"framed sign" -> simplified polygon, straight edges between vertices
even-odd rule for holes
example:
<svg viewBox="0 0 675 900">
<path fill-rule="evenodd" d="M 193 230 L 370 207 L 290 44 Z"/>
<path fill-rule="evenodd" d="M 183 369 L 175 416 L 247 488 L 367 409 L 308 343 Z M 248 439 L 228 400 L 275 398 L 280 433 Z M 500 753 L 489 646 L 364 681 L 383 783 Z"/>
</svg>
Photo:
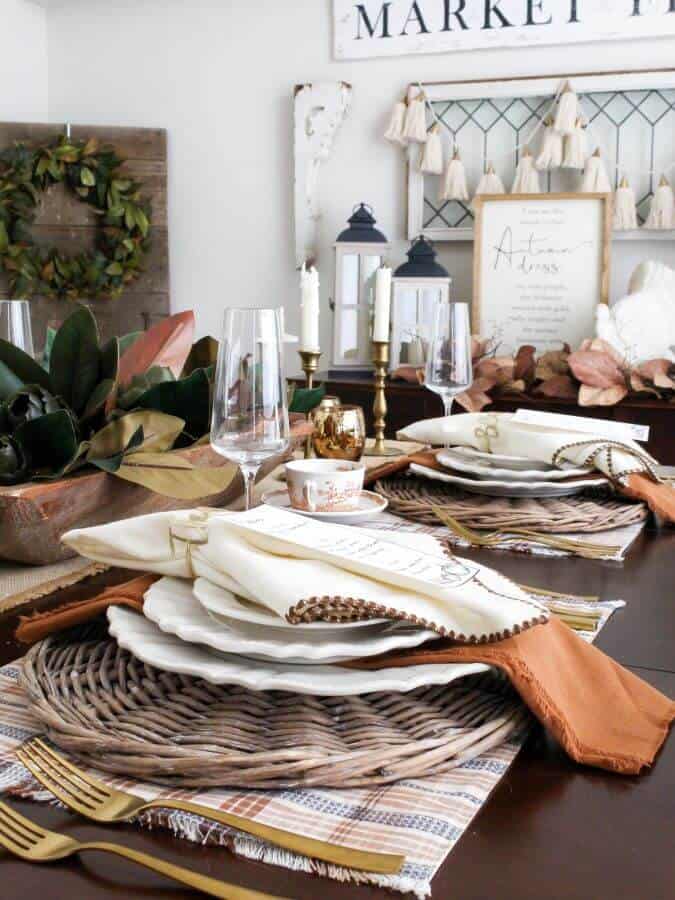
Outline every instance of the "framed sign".
<svg viewBox="0 0 675 900">
<path fill-rule="evenodd" d="M 486 48 L 549 45 L 644 37 L 662 37 L 675 34 L 675 2 L 671 0 L 413 0 L 333 0 L 334 56 L 337 60 L 449 52 Z"/>
<path fill-rule="evenodd" d="M 598 303 L 608 303 L 612 204 L 611 194 L 509 194 L 476 197 L 476 224 L 474 258 L 474 295 L 472 307 L 472 332 L 499 342 L 499 355 L 514 353 L 522 345 L 533 344 L 539 353 L 559 348 L 564 341 L 576 349 L 582 340 L 595 332 L 595 314 Z"/>
</svg>

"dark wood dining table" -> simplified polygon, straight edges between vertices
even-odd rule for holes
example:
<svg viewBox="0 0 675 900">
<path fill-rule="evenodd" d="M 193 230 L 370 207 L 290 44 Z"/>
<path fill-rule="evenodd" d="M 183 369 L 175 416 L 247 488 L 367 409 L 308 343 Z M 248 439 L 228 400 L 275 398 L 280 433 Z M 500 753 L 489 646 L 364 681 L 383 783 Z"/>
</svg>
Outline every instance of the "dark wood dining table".
<svg viewBox="0 0 675 900">
<path fill-rule="evenodd" d="M 448 900 L 670 900 L 675 896 L 675 739 L 671 734 L 650 772 L 638 777 L 619 776 L 574 764 L 540 728 L 534 732 L 503 779 L 462 836 L 433 881 L 433 897 Z M 669 696 L 675 698 L 675 529 L 643 532 L 623 564 L 579 559 L 523 556 L 485 551 L 465 553 L 528 585 L 623 600 L 628 605 L 614 615 L 596 642 L 603 650 Z M 198 846 L 159 830 L 151 832 L 132 825 L 107 828 L 87 824 L 63 809 L 11 799 L 15 808 L 47 827 L 81 838 L 115 840 L 224 880 L 278 896 L 300 900 L 365 900 L 395 896 L 382 889 L 345 884 L 235 857 L 226 849 Z M 4 900 L 39 898 L 46 900 L 151 900 L 198 896 L 126 861 L 99 853 L 42 868 L 0 854 L 0 897 Z M 44 608 L 97 591 L 101 585 L 124 579 L 123 572 L 113 570 L 36 602 Z M 12 638 L 20 608 L 0 617 L 0 664 L 16 659 L 23 651 Z"/>
</svg>

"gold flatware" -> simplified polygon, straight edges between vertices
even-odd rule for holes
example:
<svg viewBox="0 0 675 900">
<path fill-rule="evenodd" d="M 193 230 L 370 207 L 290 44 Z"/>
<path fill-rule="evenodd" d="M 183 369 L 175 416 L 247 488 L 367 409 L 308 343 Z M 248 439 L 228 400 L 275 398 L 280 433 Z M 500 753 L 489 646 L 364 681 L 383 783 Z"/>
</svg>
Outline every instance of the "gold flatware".
<svg viewBox="0 0 675 900">
<path fill-rule="evenodd" d="M 47 863 L 60 860 L 87 851 L 101 851 L 117 855 L 208 895 L 226 900 L 276 900 L 270 895 L 226 883 L 118 844 L 105 842 L 80 842 L 68 836 L 47 830 L 21 815 L 4 803 L 0 802 L 0 846 L 21 859 L 37 863 Z"/>
<path fill-rule="evenodd" d="M 617 554 L 621 548 L 616 545 L 600 545 L 592 543 L 557 537 L 526 529 L 516 528 L 510 528 L 500 531 L 480 533 L 460 523 L 450 516 L 441 507 L 433 506 L 432 510 L 443 524 L 460 537 L 468 541 L 471 545 L 479 547 L 489 547 L 505 543 L 511 543 L 520 541 L 524 538 L 542 545 L 574 553 L 580 556 L 588 558 L 603 558 L 609 554 Z"/>
<path fill-rule="evenodd" d="M 259 823 L 251 819 L 181 800 L 166 798 L 146 802 L 136 796 L 110 788 L 98 780 L 85 773 L 58 754 L 39 739 L 34 739 L 16 750 L 16 756 L 40 783 L 72 810 L 93 821 L 109 824 L 128 821 L 148 809 L 175 809 L 193 814 L 248 833 L 296 853 L 346 867 L 384 874 L 394 874 L 399 872 L 405 860 L 401 855 L 371 852 L 325 842 Z"/>
</svg>

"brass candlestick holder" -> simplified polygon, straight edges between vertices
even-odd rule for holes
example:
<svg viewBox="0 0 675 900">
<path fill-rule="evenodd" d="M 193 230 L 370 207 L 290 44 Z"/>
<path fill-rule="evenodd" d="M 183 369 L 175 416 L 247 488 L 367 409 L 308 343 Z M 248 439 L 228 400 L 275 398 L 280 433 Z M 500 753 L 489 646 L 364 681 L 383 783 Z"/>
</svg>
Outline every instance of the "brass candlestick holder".
<svg viewBox="0 0 675 900">
<path fill-rule="evenodd" d="M 306 383 L 306 387 L 310 390 L 313 386 L 313 379 L 318 367 L 321 351 L 303 350 L 298 350 L 302 363 L 301 367 L 305 375 Z M 310 435 L 305 442 L 304 456 L 307 460 L 312 455 L 312 441 Z"/>
<path fill-rule="evenodd" d="M 384 437 L 386 426 L 387 407 L 385 389 L 389 358 L 389 341 L 372 341 L 373 353 L 373 362 L 375 369 L 375 394 L 373 406 L 375 439 L 373 446 L 365 450 L 365 455 L 387 457 L 401 455 L 399 450 L 387 447 Z"/>
</svg>

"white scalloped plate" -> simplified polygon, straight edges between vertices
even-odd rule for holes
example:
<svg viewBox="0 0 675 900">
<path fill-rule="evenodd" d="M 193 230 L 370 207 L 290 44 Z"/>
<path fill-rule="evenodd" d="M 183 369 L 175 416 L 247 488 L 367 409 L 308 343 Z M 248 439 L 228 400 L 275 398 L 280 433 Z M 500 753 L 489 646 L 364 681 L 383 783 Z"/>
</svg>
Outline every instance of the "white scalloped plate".
<svg viewBox="0 0 675 900">
<path fill-rule="evenodd" d="M 278 662 L 262 662 L 238 656 L 220 657 L 203 647 L 187 643 L 175 636 L 167 634 L 144 616 L 124 608 L 110 606 L 107 612 L 110 634 L 126 649 L 143 662 L 163 670 L 201 678 L 213 684 L 236 684 L 255 690 L 283 690 L 304 694 L 324 696 L 356 695 L 384 691 L 406 692 L 425 685 L 446 684 L 471 674 L 488 671 L 489 667 L 480 663 L 414 666 L 374 671 L 358 671 L 331 665 L 309 666 Z"/>
<path fill-rule="evenodd" d="M 478 450 L 472 447 L 458 445 L 446 449 L 458 453 L 470 460 L 477 461 L 489 466 L 496 466 L 513 471 L 533 469 L 541 471 L 548 471 L 553 467 L 548 463 L 535 460 L 525 457 L 514 456 L 499 454 L 495 454 Z"/>
<path fill-rule="evenodd" d="M 158 581 L 146 592 L 143 613 L 164 632 L 176 635 L 188 643 L 204 645 L 220 653 L 237 655 L 264 660 L 281 660 L 302 665 L 336 663 L 360 657 L 372 656 L 392 650 L 418 646 L 426 640 L 435 640 L 439 635 L 416 627 L 388 624 L 373 630 L 361 629 L 336 635 L 330 632 L 289 634 L 270 627 L 232 621 L 228 623 L 213 618 L 213 614 L 203 608 L 192 592 L 192 583 L 183 579 L 165 577 Z"/>
<path fill-rule="evenodd" d="M 463 459 L 463 454 L 458 454 L 452 449 L 438 451 L 437 460 L 444 466 L 453 470 L 470 474 L 482 480 L 521 481 L 528 481 L 551 482 L 572 477 L 580 477 L 592 473 L 593 469 L 573 467 L 565 468 L 550 468 L 546 470 L 536 469 L 518 469 L 500 468 L 486 464 L 482 461 L 476 461 Z"/>
<path fill-rule="evenodd" d="M 203 607 L 222 618 L 236 620 L 249 624 L 260 625 L 297 633 L 302 631 L 329 632 L 333 634 L 351 631 L 356 628 L 371 628 L 391 621 L 384 618 L 377 618 L 340 622 L 332 622 L 322 621 L 292 625 L 270 610 L 237 597 L 234 593 L 211 582 L 204 578 L 196 578 L 192 586 L 193 593 Z"/>
<path fill-rule="evenodd" d="M 481 480 L 453 475 L 413 463 L 410 468 L 411 472 L 434 480 L 446 482 L 457 486 L 468 492 L 499 497 L 517 498 L 521 497 L 548 498 L 571 496 L 589 488 L 608 486 L 608 480 L 604 477 L 559 483 L 555 482 L 522 482 L 491 480 Z"/>
</svg>

